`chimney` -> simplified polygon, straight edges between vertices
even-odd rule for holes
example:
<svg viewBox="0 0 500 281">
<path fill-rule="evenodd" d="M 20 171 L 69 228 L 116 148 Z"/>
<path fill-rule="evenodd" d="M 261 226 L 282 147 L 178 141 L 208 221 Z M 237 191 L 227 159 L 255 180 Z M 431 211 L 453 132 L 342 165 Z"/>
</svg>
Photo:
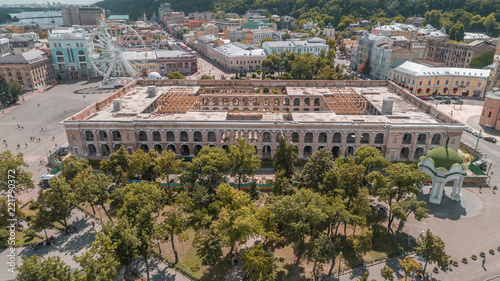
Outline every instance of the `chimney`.
<svg viewBox="0 0 500 281">
<path fill-rule="evenodd" d="M 148 90 L 147 88 L 148 93 L 148 97 L 151 98 L 155 97 L 156 95 L 156 86 L 148 86 Z"/>
<path fill-rule="evenodd" d="M 383 100 L 382 109 L 382 115 L 392 115 L 393 105 L 393 101 L 385 100 Z"/>
<path fill-rule="evenodd" d="M 122 100 L 120 99 L 117 99 L 113 100 L 113 103 L 114 111 L 120 111 L 122 108 Z"/>
</svg>

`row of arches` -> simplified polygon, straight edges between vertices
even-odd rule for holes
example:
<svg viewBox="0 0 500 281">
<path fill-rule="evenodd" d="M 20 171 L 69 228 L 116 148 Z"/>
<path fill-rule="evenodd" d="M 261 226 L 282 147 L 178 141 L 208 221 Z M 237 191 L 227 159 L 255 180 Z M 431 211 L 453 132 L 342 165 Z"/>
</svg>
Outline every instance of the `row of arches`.
<svg viewBox="0 0 500 281">
<path fill-rule="evenodd" d="M 317 134 L 316 139 L 317 143 L 342 143 L 342 133 L 338 132 L 331 134 L 324 132 L 315 133 L 311 132 L 305 132 L 303 142 L 306 143 L 314 143 L 315 139 L 314 135 Z M 262 142 L 267 143 L 272 141 L 274 135 L 270 132 L 265 132 L 251 131 L 247 132 L 239 131 L 234 131 L 235 139 L 246 138 L 250 141 L 257 141 L 259 134 L 262 134 Z M 359 136 L 359 144 L 369 144 L 372 133 L 361 133 Z M 356 143 L 358 135 L 354 131 L 346 134 L 345 143 Z M 419 133 L 417 137 L 416 143 L 422 145 L 426 144 L 429 137 L 427 133 Z M 176 142 L 176 133 L 173 131 L 167 131 L 165 134 L 165 142 Z M 151 134 L 151 140 L 155 142 L 159 142 L 163 141 L 162 135 L 160 131 L 153 131 Z M 431 145 L 441 145 L 442 135 L 438 133 L 432 135 L 431 141 Z M 205 141 L 202 132 L 198 131 L 194 131 L 192 136 L 194 142 L 201 142 Z M 376 133 L 373 142 L 375 144 L 384 144 L 385 133 Z M 412 144 L 414 133 L 407 133 L 403 135 L 402 144 Z M 217 136 L 215 131 L 208 131 L 206 137 L 206 142 L 217 142 Z M 180 142 L 189 142 L 189 134 L 186 130 L 178 133 Z M 146 131 L 142 130 L 138 132 L 138 141 L 149 141 L 149 137 Z M 292 143 L 300 143 L 300 139 L 301 133 L 297 132 L 292 132 L 290 136 Z M 108 141 L 108 132 L 101 130 L 97 133 L 99 141 Z M 115 130 L 111 132 L 113 141 L 121 141 L 121 135 L 120 131 Z M 220 133 L 220 137 L 222 141 L 230 141 L 230 132 L 225 131 Z M 94 141 L 94 133 L 88 130 L 84 133 L 86 141 Z M 287 137 L 282 131 L 275 134 L 275 141 L 278 142 L 280 137 Z"/>
<path fill-rule="evenodd" d="M 278 106 L 282 105 L 287 106 L 293 105 L 294 106 L 321 106 L 321 98 L 318 97 L 314 98 L 305 97 L 307 98 L 287 98 L 278 98 L 258 97 L 250 98 L 246 97 L 244 98 L 240 98 L 236 97 L 231 99 L 226 97 L 203 97 L 201 100 L 201 105 L 226 106 L 252 106 L 260 106 L 261 104 L 265 106 Z"/>
</svg>

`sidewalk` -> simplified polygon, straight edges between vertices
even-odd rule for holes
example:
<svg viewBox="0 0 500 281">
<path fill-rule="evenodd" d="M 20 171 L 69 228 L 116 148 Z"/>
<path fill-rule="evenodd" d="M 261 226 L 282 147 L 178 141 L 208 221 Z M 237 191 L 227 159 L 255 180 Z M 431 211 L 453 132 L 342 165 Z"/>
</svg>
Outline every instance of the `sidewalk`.
<svg viewBox="0 0 500 281">
<path fill-rule="evenodd" d="M 458 260 L 458 267 L 452 266 L 451 271 L 434 273 L 433 271 L 434 265 L 428 263 L 426 271 L 432 276 L 431 280 L 435 281 L 439 280 L 446 281 L 462 281 L 466 280 L 475 281 L 479 281 L 492 280 L 500 276 L 500 252 L 496 251 L 495 255 L 492 255 L 486 252 L 486 261 L 484 269 L 482 266 L 481 258 L 479 256 L 477 261 L 473 261 L 469 256 L 467 265 Z M 394 270 L 395 277 L 399 278 L 404 276 L 404 271 L 400 266 L 397 258 L 392 258 L 380 263 L 369 266 L 366 268 L 370 273 L 368 280 L 376 279 L 377 281 L 385 279 L 381 276 L 380 270 L 386 265 L 390 267 Z M 357 280 L 362 277 L 365 271 L 363 268 L 356 268 L 352 271 L 341 275 L 340 278 L 336 275 L 326 280 L 333 281 L 346 281 Z M 425 262 L 417 257 L 417 261 L 424 266 Z M 421 280 L 419 277 L 414 280 Z"/>
<path fill-rule="evenodd" d="M 21 97 L 20 97 L 18 102 L 8 107 L 4 108 L 0 112 L 0 116 L 5 114 L 11 111 L 21 105 L 25 103 L 30 99 L 39 94 L 45 92 L 45 88 L 47 87 L 42 87 L 34 91 L 27 92 Z"/>
<path fill-rule="evenodd" d="M 149 264 L 150 280 L 153 281 L 191 281 L 191 280 L 162 262 L 153 258 L 149 258 Z M 146 278 L 147 274 L 146 270 L 146 266 L 143 259 L 139 258 L 131 265 L 131 269 L 138 273 L 142 276 Z M 123 279 L 123 274 L 119 276 Z"/>
</svg>

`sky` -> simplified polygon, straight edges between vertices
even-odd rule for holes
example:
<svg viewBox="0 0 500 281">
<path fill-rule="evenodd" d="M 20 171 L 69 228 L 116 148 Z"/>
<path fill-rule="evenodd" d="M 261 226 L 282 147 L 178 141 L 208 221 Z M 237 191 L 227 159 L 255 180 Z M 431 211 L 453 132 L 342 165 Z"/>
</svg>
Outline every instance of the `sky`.
<svg viewBox="0 0 500 281">
<path fill-rule="evenodd" d="M 65 4 L 81 4 L 79 5 L 91 4 L 99 1 L 97 0 L 59 0 L 53 1 L 55 0 L 50 1 L 46 0 L 14 0 L 16 1 L 10 0 L 0 0 L 0 5 L 7 4 L 11 4 L 14 2 L 17 4 L 31 4 L 33 3 L 40 4 L 48 2 L 59 2 Z"/>
</svg>

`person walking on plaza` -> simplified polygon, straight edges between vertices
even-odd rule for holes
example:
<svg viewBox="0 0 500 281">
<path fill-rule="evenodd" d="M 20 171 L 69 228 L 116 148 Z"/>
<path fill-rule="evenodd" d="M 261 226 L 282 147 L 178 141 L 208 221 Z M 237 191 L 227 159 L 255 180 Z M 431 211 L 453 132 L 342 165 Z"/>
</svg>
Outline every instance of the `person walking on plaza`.
<svg viewBox="0 0 500 281">
<path fill-rule="evenodd" d="M 483 268 L 484 267 L 486 259 L 487 258 L 483 257 L 482 264 Z"/>
</svg>

